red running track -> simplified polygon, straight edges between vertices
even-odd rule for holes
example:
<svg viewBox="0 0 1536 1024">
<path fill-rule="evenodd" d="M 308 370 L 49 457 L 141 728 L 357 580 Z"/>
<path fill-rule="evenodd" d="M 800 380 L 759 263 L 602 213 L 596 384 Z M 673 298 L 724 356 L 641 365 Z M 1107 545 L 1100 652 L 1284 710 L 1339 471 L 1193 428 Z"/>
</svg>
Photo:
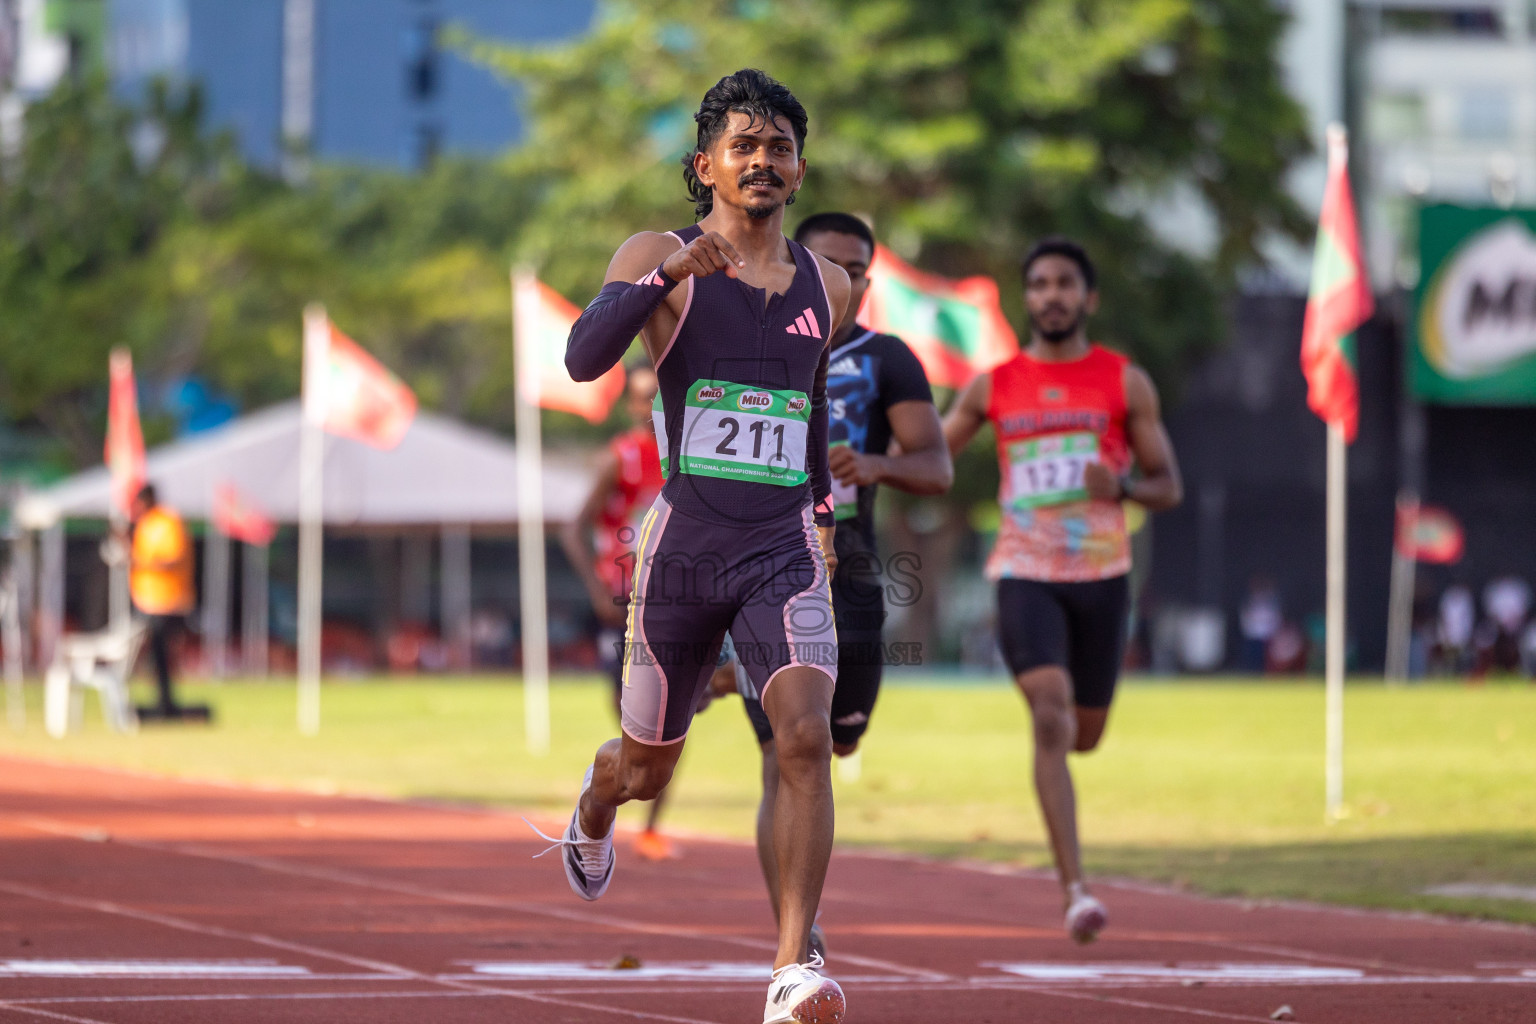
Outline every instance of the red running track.
<svg viewBox="0 0 1536 1024">
<path fill-rule="evenodd" d="M 585 905 L 569 892 L 556 856 L 530 860 L 542 846 L 513 815 L 467 809 L 235 788 L 0 758 L 0 1023 L 45 1020 L 80 1024 L 498 1022 L 758 1024 L 774 942 L 753 851 L 748 844 L 691 840 L 683 859 L 652 865 L 621 852 L 614 886 L 600 903 Z M 1063 938 L 1056 886 L 1041 875 L 841 852 L 833 860 L 823 907 L 833 973 L 849 994 L 849 1024 L 980 1024 L 1012 1022 L 1163 1024 L 1269 1020 L 1285 1005 L 1297 1021 L 1346 1024 L 1497 1024 L 1536 1021 L 1536 930 L 1407 916 L 1203 899 L 1132 884 L 1100 884 L 1113 923 L 1099 943 L 1080 949 Z M 614 970 L 610 963 L 625 955 L 639 959 L 640 969 Z"/>
</svg>

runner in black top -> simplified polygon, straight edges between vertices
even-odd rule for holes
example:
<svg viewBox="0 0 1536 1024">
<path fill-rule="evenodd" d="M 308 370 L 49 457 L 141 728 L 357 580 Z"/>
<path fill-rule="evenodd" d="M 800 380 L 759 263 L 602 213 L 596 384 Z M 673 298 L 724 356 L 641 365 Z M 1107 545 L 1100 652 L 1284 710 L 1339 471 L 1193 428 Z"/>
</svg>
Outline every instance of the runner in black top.
<svg viewBox="0 0 1536 1024">
<path fill-rule="evenodd" d="M 830 457 L 835 507 L 837 568 L 831 581 L 838 640 L 837 682 L 831 710 L 834 753 L 845 757 L 854 753 L 867 726 L 879 692 L 883 663 L 884 584 L 875 544 L 873 512 L 877 486 L 882 482 L 917 495 L 943 493 L 952 483 L 952 465 L 927 378 L 919 361 L 901 339 L 867 330 L 856 322 L 874 252 L 874 237 L 863 221 L 846 213 L 821 213 L 801 221 L 794 238 L 846 270 L 853 288 L 847 311 L 832 340 L 827 379 Z M 757 821 L 758 850 L 773 907 L 778 907 L 777 866 L 772 835 L 779 770 L 772 726 L 751 689 L 746 671 L 738 671 L 744 702 L 763 752 L 763 794 Z M 825 943 L 819 927 L 814 927 L 811 948 L 825 954 Z"/>
<path fill-rule="evenodd" d="M 613 869 L 612 827 L 618 804 L 653 798 L 670 778 L 727 628 L 776 732 L 781 781 L 773 828 L 781 894 L 779 942 L 764 1022 L 814 1021 L 833 1024 L 843 1019 L 843 994 L 806 951 L 832 844 L 830 709 L 837 666 L 829 587 L 833 518 L 826 447 L 828 342 L 848 303 L 850 286 L 845 271 L 782 236 L 783 211 L 804 179 L 805 110 L 787 89 L 758 70 L 742 70 L 711 87 L 697 114 L 698 144 L 684 170 L 701 222 L 676 232 L 636 234 L 623 244 L 609 266 L 606 285 L 572 328 L 565 363 L 575 379 L 594 379 L 617 362 L 638 332 L 656 366 L 664 404 L 669 479 L 641 528 L 626 639 L 621 737 L 600 747 L 561 845 L 567 878 L 579 896 L 594 900 L 607 889 Z"/>
</svg>

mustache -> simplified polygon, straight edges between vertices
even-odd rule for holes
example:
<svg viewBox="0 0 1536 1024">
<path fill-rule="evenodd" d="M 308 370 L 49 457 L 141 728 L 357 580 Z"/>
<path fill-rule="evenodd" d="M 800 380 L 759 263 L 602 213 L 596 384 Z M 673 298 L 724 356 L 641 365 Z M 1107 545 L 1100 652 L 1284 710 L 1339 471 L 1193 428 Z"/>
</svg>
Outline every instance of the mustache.
<svg viewBox="0 0 1536 1024">
<path fill-rule="evenodd" d="M 738 182 L 738 186 L 743 188 L 752 184 L 761 183 L 769 184 L 779 188 L 785 184 L 783 179 L 772 170 L 758 172 L 751 172 L 741 177 Z"/>
</svg>

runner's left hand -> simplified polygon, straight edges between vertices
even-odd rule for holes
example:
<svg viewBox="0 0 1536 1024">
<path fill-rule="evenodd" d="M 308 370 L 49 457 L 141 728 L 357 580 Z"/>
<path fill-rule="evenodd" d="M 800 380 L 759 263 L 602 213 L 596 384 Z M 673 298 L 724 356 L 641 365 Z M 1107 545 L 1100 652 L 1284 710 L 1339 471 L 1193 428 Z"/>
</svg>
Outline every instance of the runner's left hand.
<svg viewBox="0 0 1536 1024">
<path fill-rule="evenodd" d="M 879 482 L 879 465 L 876 457 L 855 452 L 848 444 L 838 444 L 829 447 L 828 464 L 830 473 L 839 483 L 852 486 L 869 486 Z"/>
<path fill-rule="evenodd" d="M 1119 477 L 1103 464 L 1094 462 L 1087 464 L 1084 468 L 1083 482 L 1090 498 L 1098 500 L 1107 500 L 1116 501 L 1122 498 L 1122 489 Z"/>
<path fill-rule="evenodd" d="M 817 526 L 819 539 L 823 552 L 829 578 L 835 574 L 838 562 L 834 544 L 835 527 L 825 527 Z"/>
</svg>

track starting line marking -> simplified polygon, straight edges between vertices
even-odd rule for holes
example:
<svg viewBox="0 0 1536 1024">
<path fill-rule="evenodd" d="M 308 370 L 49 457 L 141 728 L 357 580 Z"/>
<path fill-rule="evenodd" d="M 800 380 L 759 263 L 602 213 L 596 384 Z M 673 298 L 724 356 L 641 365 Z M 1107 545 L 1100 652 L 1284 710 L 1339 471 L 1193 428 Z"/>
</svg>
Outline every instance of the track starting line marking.
<svg viewBox="0 0 1536 1024">
<path fill-rule="evenodd" d="M 203 978 L 226 979 L 315 977 L 307 967 L 281 964 L 273 960 L 259 959 L 186 960 L 178 959 L 72 959 L 39 958 L 35 959 L 0 959 L 0 977 L 93 978 Z"/>
<path fill-rule="evenodd" d="M 1126 981 L 1259 982 L 1282 983 L 1326 980 L 1339 981 L 1360 979 L 1366 976 L 1364 971 L 1351 968 L 1262 963 L 1162 964 L 1117 962 L 1093 963 L 1045 962 L 993 963 L 981 964 L 1010 974 L 1036 981 Z"/>
<path fill-rule="evenodd" d="M 1536 970 L 1522 964 L 1478 965 L 1503 971 L 1480 975 L 1402 975 L 1370 973 L 1359 968 L 1256 962 L 1188 963 L 1038 961 L 1034 962 L 982 962 L 978 967 L 998 972 L 951 981 L 962 986 L 991 987 L 1018 985 L 1045 988 L 1162 987 L 1172 985 L 1281 986 L 1427 984 L 1536 984 Z M 467 971 L 422 976 L 438 982 L 595 983 L 608 989 L 637 984 L 642 989 L 655 989 L 659 984 L 684 982 L 717 986 L 761 985 L 769 972 L 761 961 L 660 961 L 629 967 L 590 961 L 458 961 Z M 319 974 L 306 967 L 265 959 L 122 959 L 0 958 L 0 978 L 192 980 L 401 981 L 398 975 L 369 973 Z M 898 975 L 844 976 L 843 982 L 899 988 L 930 982 Z"/>
<path fill-rule="evenodd" d="M 488 978 L 522 981 L 671 981 L 682 980 L 716 982 L 721 981 L 748 981 L 765 983 L 770 972 L 763 962 L 704 962 L 700 961 L 653 963 L 632 967 L 618 967 L 592 962 L 566 961 L 536 962 L 464 962 L 474 973 L 439 977 L 467 980 L 484 980 Z"/>
</svg>

